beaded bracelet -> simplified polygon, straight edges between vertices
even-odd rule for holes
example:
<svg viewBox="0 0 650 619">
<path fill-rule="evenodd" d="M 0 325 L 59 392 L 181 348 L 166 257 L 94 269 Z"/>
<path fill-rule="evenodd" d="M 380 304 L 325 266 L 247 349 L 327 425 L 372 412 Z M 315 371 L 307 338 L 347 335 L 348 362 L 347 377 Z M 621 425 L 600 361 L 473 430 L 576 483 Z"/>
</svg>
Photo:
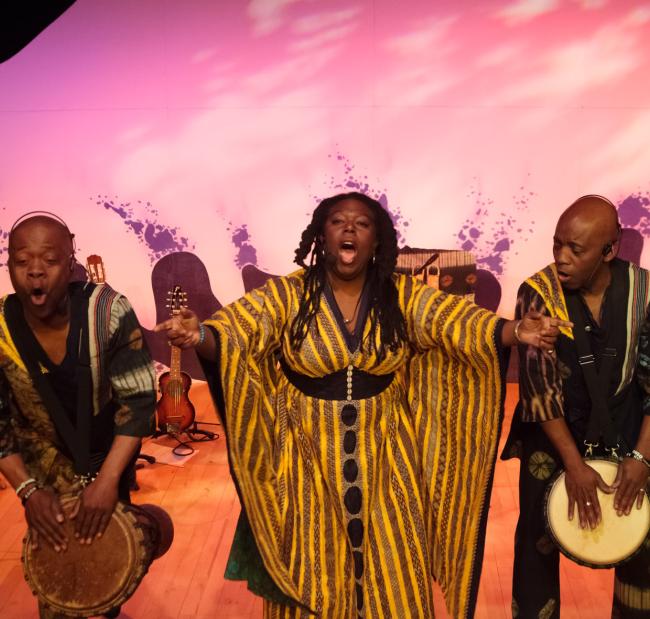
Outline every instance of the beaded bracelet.
<svg viewBox="0 0 650 619">
<path fill-rule="evenodd" d="M 205 341 L 206 337 L 206 331 L 205 327 L 203 323 L 199 323 L 199 340 L 197 344 L 197 346 L 198 346 L 202 345 Z"/>
<path fill-rule="evenodd" d="M 630 452 L 626 454 L 626 457 L 630 457 L 638 461 L 643 462 L 649 469 L 650 467 L 650 461 L 649 461 L 637 450 L 635 449 Z"/>
<path fill-rule="evenodd" d="M 18 496 L 20 496 L 20 493 L 31 484 L 37 484 L 37 480 L 33 478 L 29 478 L 21 483 L 16 489 L 15 491 Z"/>
<path fill-rule="evenodd" d="M 29 488 L 28 489 L 21 498 L 22 505 L 25 506 L 27 502 L 27 501 L 36 491 L 40 490 L 40 486 L 37 484 Z"/>
</svg>

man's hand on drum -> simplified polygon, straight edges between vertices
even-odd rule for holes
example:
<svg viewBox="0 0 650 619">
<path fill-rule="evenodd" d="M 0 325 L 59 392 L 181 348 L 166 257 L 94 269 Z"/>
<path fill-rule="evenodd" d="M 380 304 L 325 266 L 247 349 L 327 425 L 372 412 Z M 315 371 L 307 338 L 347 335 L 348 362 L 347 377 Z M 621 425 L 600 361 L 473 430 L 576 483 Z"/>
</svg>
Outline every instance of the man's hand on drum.
<svg viewBox="0 0 650 619">
<path fill-rule="evenodd" d="M 614 491 L 593 468 L 581 461 L 578 465 L 566 470 L 565 484 L 568 497 L 568 520 L 573 520 L 576 504 L 578 509 L 578 517 L 581 528 L 596 528 L 601 520 L 601 511 L 597 494 L 597 489 L 610 495 Z"/>
<path fill-rule="evenodd" d="M 118 482 L 110 478 L 105 478 L 100 475 L 84 489 L 70 514 L 70 518 L 75 520 L 75 538 L 82 544 L 91 544 L 94 537 L 101 537 L 109 522 L 118 500 Z"/>
<path fill-rule="evenodd" d="M 198 345 L 201 336 L 199 328 L 200 321 L 195 313 L 191 309 L 183 308 L 180 312 L 169 319 L 157 325 L 154 329 L 155 332 L 164 332 L 170 343 L 183 349 L 191 348 Z"/>
<path fill-rule="evenodd" d="M 63 511 L 56 495 L 47 489 L 38 489 L 30 495 L 25 504 L 25 513 L 27 522 L 30 529 L 32 548 L 38 549 L 41 537 L 45 540 L 58 552 L 67 548 L 68 540 L 62 525 L 65 519 Z"/>
<path fill-rule="evenodd" d="M 539 312 L 530 310 L 526 313 L 518 325 L 517 336 L 520 342 L 540 348 L 546 353 L 552 355 L 554 352 L 554 347 L 560 332 L 560 327 L 565 327 L 569 328 L 573 326 L 571 322 L 548 316 Z"/>
<path fill-rule="evenodd" d="M 614 507 L 618 515 L 629 515 L 635 503 L 638 510 L 642 507 L 647 483 L 649 470 L 645 463 L 630 457 L 625 457 L 618 466 L 617 475 L 612 487 L 616 489 L 616 494 L 614 500 Z"/>
</svg>

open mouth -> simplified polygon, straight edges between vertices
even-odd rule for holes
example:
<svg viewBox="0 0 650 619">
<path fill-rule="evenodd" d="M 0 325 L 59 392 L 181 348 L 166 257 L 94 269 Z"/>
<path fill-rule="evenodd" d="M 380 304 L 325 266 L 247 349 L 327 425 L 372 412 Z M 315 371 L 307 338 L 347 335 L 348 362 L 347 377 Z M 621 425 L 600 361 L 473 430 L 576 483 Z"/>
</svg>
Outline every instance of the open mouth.
<svg viewBox="0 0 650 619">
<path fill-rule="evenodd" d="M 566 280 L 570 279 L 570 275 L 564 271 L 560 270 L 557 270 L 558 278 L 559 278 L 561 282 L 568 281 Z"/>
<path fill-rule="evenodd" d="M 343 264 L 348 265 L 353 263 L 355 259 L 357 254 L 357 250 L 355 244 L 350 241 L 344 241 L 341 245 L 339 251 L 339 256 Z"/>
<path fill-rule="evenodd" d="M 37 306 L 41 306 L 45 303 L 47 296 L 46 292 L 41 287 L 33 288 L 30 294 L 30 299 L 32 303 Z"/>
</svg>

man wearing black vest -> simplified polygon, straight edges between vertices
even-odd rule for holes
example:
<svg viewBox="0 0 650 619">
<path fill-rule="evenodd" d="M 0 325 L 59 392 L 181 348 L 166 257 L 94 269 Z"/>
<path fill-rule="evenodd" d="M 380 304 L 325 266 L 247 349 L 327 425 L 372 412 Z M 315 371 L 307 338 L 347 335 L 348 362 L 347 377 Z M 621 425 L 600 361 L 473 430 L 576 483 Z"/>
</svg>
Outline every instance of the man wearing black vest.
<svg viewBox="0 0 650 619">
<path fill-rule="evenodd" d="M 0 469 L 22 500 L 34 545 L 49 544 L 62 553 L 73 540 L 67 539 L 62 526 L 65 518 L 58 496 L 73 492 L 79 498 L 68 517 L 75 519 L 74 535 L 78 543 L 89 544 L 104 532 L 118 499 L 129 501 L 128 473 L 139 448 L 142 437 L 152 433 L 155 398 L 154 372 L 135 313 L 126 299 L 107 286 L 70 281 L 75 264 L 73 236 L 65 224 L 53 214 L 39 213 L 20 218 L 9 234 L 9 272 L 15 293 L 0 299 Z M 41 616 L 50 616 L 48 609 L 41 608 Z"/>
<path fill-rule="evenodd" d="M 560 617 L 559 556 L 544 527 L 544 498 L 551 476 L 559 469 L 566 471 L 566 488 L 569 500 L 569 518 L 577 517 L 582 528 L 595 528 L 602 518 L 596 489 L 615 494 L 614 505 L 620 517 L 624 517 L 644 501 L 650 465 L 650 332 L 647 315 L 650 279 L 648 271 L 616 258 L 620 231 L 615 207 L 603 197 L 591 195 L 578 199 L 559 218 L 553 241 L 554 263 L 527 279 L 518 290 L 517 314 L 533 309 L 573 321 L 573 330 L 563 329 L 553 353 L 520 346 L 520 397 L 503 458 L 520 457 L 520 514 L 515 537 L 515 556 L 513 580 L 513 617 L 550 619 Z M 612 617 L 650 617 L 650 555 L 645 548 L 635 559 L 616 568 Z M 616 479 L 610 487 L 583 459 L 588 443 L 594 443 L 593 456 L 620 456 Z M 591 398 L 590 389 L 602 393 L 602 397 Z M 595 373 L 584 369 L 585 363 L 590 364 Z"/>
</svg>

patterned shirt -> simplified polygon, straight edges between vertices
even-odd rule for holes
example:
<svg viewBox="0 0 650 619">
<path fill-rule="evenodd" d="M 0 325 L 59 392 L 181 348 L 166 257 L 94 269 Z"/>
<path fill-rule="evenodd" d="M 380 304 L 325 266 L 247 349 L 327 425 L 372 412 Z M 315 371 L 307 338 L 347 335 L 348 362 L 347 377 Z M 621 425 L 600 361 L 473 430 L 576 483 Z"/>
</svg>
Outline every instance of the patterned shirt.
<svg viewBox="0 0 650 619">
<path fill-rule="evenodd" d="M 90 296 L 88 309 L 90 356 L 92 380 L 92 401 L 91 444 L 106 454 L 115 435 L 144 437 L 152 433 L 153 427 L 155 400 L 155 377 L 149 353 L 144 344 L 139 323 L 127 299 L 106 285 L 95 287 Z M 21 454 L 31 476 L 60 490 L 68 489 L 74 475 L 69 454 L 61 439 L 18 351 L 7 323 L 7 307 L 16 302 L 14 295 L 0 299 L 0 458 L 17 453 Z M 68 410 L 74 409 L 74 403 L 66 402 L 62 405 Z M 47 364 L 41 364 L 42 372 L 49 372 Z"/>
<path fill-rule="evenodd" d="M 602 303 L 599 321 L 595 320 L 581 295 L 564 291 L 564 295 L 576 294 L 578 302 L 573 306 L 579 308 L 597 368 L 599 369 L 604 348 L 613 346 L 617 352 L 614 358 L 607 388 L 610 407 L 624 436 L 634 436 L 638 431 L 641 407 L 646 414 L 650 414 L 650 323 L 646 314 L 645 320 L 631 329 L 628 318 L 631 314 L 629 306 L 645 296 L 639 293 L 634 283 L 645 279 L 630 276 L 635 270 L 628 263 L 617 259 L 611 263 L 612 283 L 606 291 Z M 575 341 L 565 334 L 560 334 L 556 346 L 556 354 L 551 356 L 540 349 L 520 345 L 518 349 L 520 362 L 519 377 L 522 421 L 541 422 L 563 417 L 579 436 L 584 434 L 591 409 L 591 401 L 578 358 Z M 529 310 L 549 313 L 546 303 L 541 294 L 526 282 L 521 285 L 518 294 L 516 314 L 519 319 Z M 636 372 L 626 372 L 629 364 L 636 368 Z M 568 319 L 575 320 L 570 310 Z"/>
</svg>

